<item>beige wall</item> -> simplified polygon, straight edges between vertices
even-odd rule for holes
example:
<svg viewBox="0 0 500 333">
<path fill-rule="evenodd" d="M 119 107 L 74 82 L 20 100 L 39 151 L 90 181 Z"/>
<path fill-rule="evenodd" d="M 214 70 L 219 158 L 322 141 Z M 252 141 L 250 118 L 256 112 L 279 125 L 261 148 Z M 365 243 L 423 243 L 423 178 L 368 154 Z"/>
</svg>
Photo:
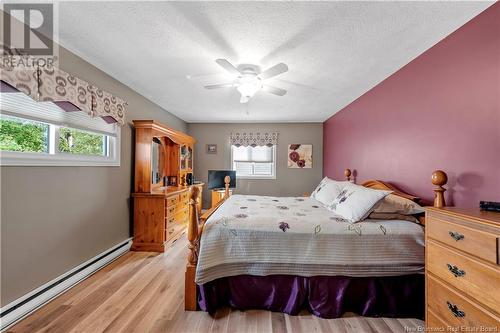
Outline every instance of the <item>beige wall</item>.
<svg viewBox="0 0 500 333">
<path fill-rule="evenodd" d="M 188 133 L 197 140 L 194 158 L 194 178 L 207 182 L 208 170 L 213 169 L 231 169 L 229 136 L 232 131 L 274 131 L 279 132 L 279 142 L 277 150 L 277 178 L 273 180 L 237 180 L 237 188 L 234 193 L 281 196 L 290 196 L 301 195 L 305 192 L 311 192 L 321 180 L 322 176 L 323 127 L 322 123 L 250 124 L 202 124 L 188 124 Z M 291 143 L 313 144 L 313 169 L 287 169 L 287 146 Z M 206 144 L 218 144 L 218 154 L 206 154 Z M 210 192 L 204 187 L 204 207 L 210 207 Z"/>
<path fill-rule="evenodd" d="M 131 236 L 130 221 L 130 195 L 133 170 L 132 152 L 133 142 L 130 121 L 134 119 L 153 119 L 185 132 L 187 124 L 70 52 L 60 49 L 60 66 L 63 70 L 80 77 L 126 100 L 129 104 L 126 111 L 128 123 L 122 128 L 121 149 L 121 167 L 1 167 L 1 305 L 3 306 L 127 238 Z"/>
</svg>

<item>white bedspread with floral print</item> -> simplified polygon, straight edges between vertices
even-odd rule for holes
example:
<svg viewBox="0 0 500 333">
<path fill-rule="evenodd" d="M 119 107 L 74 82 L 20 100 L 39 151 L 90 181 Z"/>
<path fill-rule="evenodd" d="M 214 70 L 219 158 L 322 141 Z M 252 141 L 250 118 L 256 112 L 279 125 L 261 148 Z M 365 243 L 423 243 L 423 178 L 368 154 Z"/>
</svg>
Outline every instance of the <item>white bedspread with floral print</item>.
<svg viewBox="0 0 500 333">
<path fill-rule="evenodd" d="M 395 220 L 367 220 L 351 224 L 328 210 L 312 197 L 281 197 L 233 195 L 208 219 L 201 238 L 196 277 L 196 283 L 201 284 L 223 277 L 246 274 L 262 276 L 279 274 L 305 276 L 325 275 L 330 276 L 351 276 L 355 277 L 392 276 L 420 273 L 424 271 L 424 235 L 422 226 L 412 222 Z"/>
</svg>

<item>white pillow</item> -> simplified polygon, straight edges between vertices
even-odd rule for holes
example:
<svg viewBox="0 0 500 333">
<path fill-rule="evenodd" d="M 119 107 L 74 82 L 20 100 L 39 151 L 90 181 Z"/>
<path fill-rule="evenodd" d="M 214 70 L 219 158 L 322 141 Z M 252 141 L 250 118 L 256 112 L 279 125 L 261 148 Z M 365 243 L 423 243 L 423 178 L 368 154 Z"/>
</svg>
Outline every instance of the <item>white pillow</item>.
<svg viewBox="0 0 500 333">
<path fill-rule="evenodd" d="M 348 183 L 341 191 L 338 195 L 327 207 L 330 210 L 346 219 L 352 223 L 365 219 L 371 212 L 379 202 L 392 192 L 388 191 L 370 189 L 359 185 Z"/>
<path fill-rule="evenodd" d="M 311 193 L 310 197 L 316 199 L 316 197 L 317 193 L 321 191 L 324 186 L 327 181 L 328 183 L 329 178 L 328 177 L 324 177 L 312 193 Z"/>
<path fill-rule="evenodd" d="M 333 201 L 339 194 L 346 185 L 347 182 L 343 181 L 341 182 L 333 180 L 327 177 L 325 177 L 320 183 L 311 195 L 311 197 L 315 199 L 320 202 L 326 206 L 330 205 Z"/>
</svg>

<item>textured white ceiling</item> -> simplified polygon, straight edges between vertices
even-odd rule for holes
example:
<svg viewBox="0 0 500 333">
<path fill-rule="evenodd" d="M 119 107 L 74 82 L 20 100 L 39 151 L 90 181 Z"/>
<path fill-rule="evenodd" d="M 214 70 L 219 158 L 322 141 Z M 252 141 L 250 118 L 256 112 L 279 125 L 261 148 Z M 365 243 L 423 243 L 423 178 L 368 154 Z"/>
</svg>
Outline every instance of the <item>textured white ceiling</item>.
<svg viewBox="0 0 500 333">
<path fill-rule="evenodd" d="M 59 36 L 61 44 L 96 66 L 171 112 L 188 122 L 275 122 L 324 121 L 488 7 L 493 2 L 231 2 L 61 2 L 59 6 Z M 280 97 L 259 91 L 247 104 L 239 104 L 239 95 L 235 89 L 205 90 L 203 85 L 226 82 L 230 79 L 226 72 L 213 61 L 218 58 L 226 58 L 236 65 L 242 63 L 254 63 L 266 68 L 280 62 L 287 63 L 290 71 L 270 80 L 268 84 L 287 89 L 289 94 Z"/>
</svg>

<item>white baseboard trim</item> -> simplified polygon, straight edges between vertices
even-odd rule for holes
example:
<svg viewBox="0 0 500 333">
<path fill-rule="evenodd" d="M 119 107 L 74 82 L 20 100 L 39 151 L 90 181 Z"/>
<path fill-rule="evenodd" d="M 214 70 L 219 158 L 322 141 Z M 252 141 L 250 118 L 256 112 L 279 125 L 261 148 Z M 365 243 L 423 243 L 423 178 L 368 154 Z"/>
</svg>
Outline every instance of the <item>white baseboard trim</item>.
<svg viewBox="0 0 500 333">
<path fill-rule="evenodd" d="M 46 303 L 77 284 L 130 250 L 133 238 L 129 238 L 92 258 L 87 261 L 54 279 L 34 290 L 6 305 L 0 309 L 0 331 L 3 331 L 19 321 Z"/>
</svg>

